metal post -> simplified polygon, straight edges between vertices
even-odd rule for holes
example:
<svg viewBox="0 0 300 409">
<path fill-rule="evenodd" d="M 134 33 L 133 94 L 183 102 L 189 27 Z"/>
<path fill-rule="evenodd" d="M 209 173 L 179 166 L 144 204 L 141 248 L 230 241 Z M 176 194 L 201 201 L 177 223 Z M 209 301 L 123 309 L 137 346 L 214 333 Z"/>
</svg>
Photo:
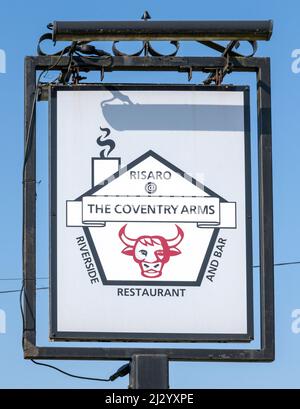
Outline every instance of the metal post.
<svg viewBox="0 0 300 409">
<path fill-rule="evenodd" d="M 130 378 L 130 382 L 129 389 L 169 389 L 169 370 L 168 355 L 133 355 L 131 363 Z"/>
<path fill-rule="evenodd" d="M 24 241 L 23 246 L 24 298 L 24 350 L 26 351 L 36 344 L 36 330 L 35 326 L 36 306 L 36 298 L 35 294 L 36 280 L 36 188 L 36 132 L 35 106 L 36 80 L 35 59 L 30 57 L 25 59 L 25 156 L 23 188 L 24 202 Z"/>
<path fill-rule="evenodd" d="M 266 58 L 258 71 L 257 76 L 258 114 L 258 125 L 259 137 L 258 141 L 259 163 L 259 183 L 260 217 L 260 240 L 262 244 L 260 248 L 261 282 L 261 295 L 262 311 L 265 311 L 261 315 L 261 341 L 262 349 L 267 351 L 270 359 L 274 359 L 275 353 L 274 302 L 274 262 L 273 239 L 273 194 L 272 171 L 272 135 L 271 112 L 271 95 L 270 60 Z"/>
</svg>

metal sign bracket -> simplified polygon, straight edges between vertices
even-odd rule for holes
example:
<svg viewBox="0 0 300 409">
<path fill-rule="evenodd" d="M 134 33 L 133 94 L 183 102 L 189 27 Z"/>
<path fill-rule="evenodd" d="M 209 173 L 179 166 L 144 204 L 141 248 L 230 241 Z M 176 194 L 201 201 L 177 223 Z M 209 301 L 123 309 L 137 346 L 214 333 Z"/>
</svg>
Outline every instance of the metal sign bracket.
<svg viewBox="0 0 300 409">
<path fill-rule="evenodd" d="M 238 44 L 238 39 L 250 41 L 255 52 L 257 39 L 270 39 L 270 33 L 263 23 L 259 24 L 260 30 L 254 30 L 251 24 L 247 25 L 242 24 L 243 32 L 238 31 L 238 24 L 215 24 L 216 33 L 204 38 L 207 28 L 206 23 L 201 34 L 201 24 L 197 25 L 199 34 L 196 36 L 193 24 L 180 25 L 187 39 L 193 38 L 223 55 L 215 57 L 177 57 L 179 37 L 174 30 L 159 28 L 144 18 L 143 25 L 132 25 L 131 39 L 144 41 L 142 50 L 132 55 L 125 55 L 116 50 L 116 41 L 127 39 L 127 32 L 122 36 L 116 22 L 113 29 L 102 30 L 102 34 L 115 42 L 113 55 L 89 45 L 86 32 L 80 41 L 75 35 L 72 45 L 51 56 L 44 53 L 39 45 L 38 56 L 26 57 L 25 62 L 25 155 L 23 179 L 23 201 L 24 205 L 23 222 L 23 288 L 24 329 L 23 334 L 24 357 L 28 359 L 51 360 L 125 360 L 135 363 L 135 371 L 131 375 L 131 387 L 139 387 L 141 381 L 140 374 L 146 367 L 155 374 L 165 373 L 160 385 L 167 388 L 167 366 L 169 361 L 244 362 L 269 362 L 274 360 L 275 349 L 274 336 L 274 280 L 273 257 L 273 218 L 271 104 L 270 63 L 269 58 L 239 55 L 234 50 Z M 46 100 L 48 96 L 49 83 L 38 83 L 41 91 L 37 92 L 37 72 L 56 71 L 59 75 L 56 83 L 69 83 L 73 73 L 73 80 L 71 86 L 76 87 L 83 79 L 80 72 L 99 71 L 103 82 L 105 71 L 160 71 L 187 72 L 190 81 L 194 72 L 210 73 L 205 84 L 222 84 L 225 75 L 231 72 L 251 72 L 256 74 L 257 94 L 259 186 L 260 248 L 261 345 L 259 349 L 220 349 L 167 347 L 163 348 L 111 347 L 57 347 L 39 346 L 36 342 L 36 149 L 36 103 L 40 100 Z M 176 49 L 174 53 L 167 56 L 157 55 L 148 40 L 158 38 L 169 39 Z M 52 39 L 56 41 L 67 38 L 63 26 L 56 24 L 50 26 L 55 32 L 42 36 L 41 41 Z M 210 40 L 223 39 L 231 39 L 226 48 Z M 231 26 L 231 36 L 227 33 Z M 90 33 L 94 32 L 91 26 Z"/>
</svg>

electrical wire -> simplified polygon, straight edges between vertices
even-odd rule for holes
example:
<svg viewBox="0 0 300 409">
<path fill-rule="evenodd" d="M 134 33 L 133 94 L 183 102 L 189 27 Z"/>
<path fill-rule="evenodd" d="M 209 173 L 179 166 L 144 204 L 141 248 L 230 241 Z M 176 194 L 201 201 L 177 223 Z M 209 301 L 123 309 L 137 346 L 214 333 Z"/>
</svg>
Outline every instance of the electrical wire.
<svg viewBox="0 0 300 409">
<path fill-rule="evenodd" d="M 22 347 L 24 351 L 24 341 L 25 323 L 25 319 L 23 307 L 23 302 L 22 304 L 23 298 L 24 284 L 24 280 L 23 282 L 19 297 L 19 305 L 21 314 L 22 322 Z"/>
<path fill-rule="evenodd" d="M 44 71 L 45 77 L 46 77 L 50 70 L 53 70 L 59 63 L 64 55 L 64 50 L 62 50 L 61 54 L 59 56 L 58 60 L 51 66 L 47 68 L 48 69 Z M 49 84 L 48 82 L 47 86 Z"/>
<path fill-rule="evenodd" d="M 300 263 L 300 261 L 295 261 L 291 262 L 287 262 L 279 263 L 274 264 L 274 267 L 288 266 L 291 265 L 299 265 Z M 22 281 L 23 279 L 21 278 L 0 278 L 0 281 Z M 15 293 L 17 293 L 21 291 L 22 290 L 8 290 L 6 291 L 0 291 L 0 294 Z M 37 277 L 36 280 L 47 280 L 50 278 L 48 277 Z M 50 288 L 48 287 L 42 287 L 40 288 L 36 288 L 37 292 L 39 290 L 45 290 Z M 260 265 L 254 265 L 253 268 L 260 268 Z M 29 279 L 25 280 L 25 278 L 24 281 L 28 281 L 33 280 L 35 279 Z"/>
<path fill-rule="evenodd" d="M 300 261 L 292 261 L 294 262 L 289 262 L 275 263 L 274 266 L 276 267 L 281 266 L 296 265 L 300 264 Z M 20 277 L 20 278 L 13 277 L 15 278 L 0 278 L 0 281 L 20 281 L 24 280 Z M 36 277 L 35 281 L 36 280 L 47 280 L 50 278 L 48 277 Z M 260 265 L 254 265 L 253 268 L 260 268 Z M 26 281 L 30 281 L 35 279 L 26 279 Z"/>
<path fill-rule="evenodd" d="M 0 278 L 0 281 L 23 281 L 23 278 Z M 36 277 L 36 280 L 44 280 L 49 279 L 49 277 Z M 26 279 L 26 281 L 32 281 L 35 279 Z"/>
<path fill-rule="evenodd" d="M 0 291 L 0 294 L 18 293 L 22 292 L 22 288 L 20 291 L 20 289 L 18 290 L 8 290 Z M 42 290 L 47 290 L 50 288 L 48 287 L 39 287 L 41 288 L 36 288 L 37 291 Z"/>
<path fill-rule="evenodd" d="M 282 266 L 295 265 L 300 264 L 300 261 L 292 261 L 294 262 L 288 262 L 276 263 L 275 262 L 274 267 Z M 254 265 L 256 266 L 253 266 L 253 268 L 259 268 L 262 266 L 258 265 Z"/>
<path fill-rule="evenodd" d="M 38 98 L 39 92 L 39 86 L 40 80 L 43 74 L 44 74 L 44 70 L 39 76 L 36 86 L 33 102 L 29 121 L 27 135 L 26 134 L 25 146 L 25 150 L 23 166 L 23 173 L 22 171 L 23 177 L 23 186 L 24 186 L 26 182 L 30 182 L 25 180 L 25 176 L 26 168 L 32 145 L 32 136 L 31 138 L 32 132 L 31 133 L 33 118 L 35 112 L 36 104 Z"/>
<path fill-rule="evenodd" d="M 125 374 L 125 371 L 124 366 L 118 369 L 118 371 L 106 379 L 81 376 L 72 374 L 52 365 L 47 364 L 38 362 L 33 359 L 31 359 L 31 360 L 34 364 L 52 369 L 65 375 L 73 378 L 92 381 L 107 382 L 113 381 L 119 377 L 122 377 L 129 373 L 129 363 L 128 366 L 128 370 Z M 19 292 L 20 292 L 20 299 L 19 297 L 20 306 L 22 321 L 22 325 L 23 329 L 22 334 L 22 345 L 24 350 L 24 334 L 26 329 L 25 328 L 25 317 L 23 307 L 23 303 L 24 285 L 23 283 L 22 288 Z M 28 303 L 27 298 L 25 293 L 25 302 Z M 47 288 L 39 288 L 42 289 L 49 289 Z"/>
<path fill-rule="evenodd" d="M 81 376 L 72 374 L 63 370 L 52 365 L 47 364 L 38 362 L 32 359 L 30 361 L 39 366 L 41 366 L 46 367 L 52 369 L 65 375 L 73 378 L 92 381 L 106 382 L 110 382 L 111 380 L 110 378 L 104 379 L 106 378 L 97 378 Z"/>
<path fill-rule="evenodd" d="M 65 375 L 73 378 L 92 381 L 105 382 L 111 382 L 115 380 L 120 377 L 123 377 L 129 373 L 130 369 L 129 364 L 125 365 L 120 368 L 112 375 L 108 379 L 101 378 L 97 378 L 81 376 L 72 374 L 52 365 L 47 364 L 38 362 L 31 358 L 31 360 L 34 364 L 52 369 Z M 23 308 L 23 294 L 26 302 L 28 306 L 28 302 L 25 291 L 24 282 L 23 283 L 21 290 L 18 290 L 20 293 L 19 301 L 22 320 L 22 345 L 24 350 L 24 339 L 25 339 L 24 335 L 26 330 L 25 325 L 25 316 Z M 30 308 L 31 315 L 32 314 L 35 326 L 35 318 Z M 47 288 L 39 288 L 40 290 L 45 289 L 49 289 Z"/>
<path fill-rule="evenodd" d="M 102 382 L 112 382 L 118 378 L 126 376 L 130 371 L 130 364 L 124 365 L 120 368 L 112 375 L 108 378 L 100 378 L 88 377 L 72 374 L 52 365 L 38 362 L 33 359 L 30 361 L 36 365 L 52 369 L 62 374 L 72 378 L 91 381 Z M 24 340 L 25 324 L 25 320 L 22 301 L 22 297 L 24 292 L 24 283 L 23 281 L 22 289 L 17 291 L 12 291 L 15 292 L 20 292 L 20 305 L 23 325 L 23 329 L 22 344 L 24 349 Z M 277 263 L 273 266 L 282 266 L 300 264 L 300 261 L 295 261 L 293 262 Z M 37 288 L 37 290 L 48 289 L 47 287 L 43 288 Z M 261 266 L 253 266 L 253 268 L 258 268 Z M 27 299 L 25 296 L 26 301 L 27 303 Z M 9 291 L 7 292 L 13 292 Z"/>
<path fill-rule="evenodd" d="M 32 145 L 33 139 L 33 134 L 32 130 L 33 120 L 36 109 L 36 103 L 38 99 L 41 83 L 40 85 L 40 81 L 42 77 L 46 71 L 42 71 L 39 75 L 36 83 L 29 120 L 27 131 L 25 138 L 25 146 L 24 159 L 22 173 L 23 195 L 25 195 L 26 183 L 36 183 L 36 180 L 26 180 L 26 171 L 27 165 L 31 152 Z M 26 303 L 31 313 L 35 328 L 35 317 L 28 302 L 27 296 L 25 290 L 25 285 L 26 281 L 25 276 L 25 272 L 23 269 L 23 274 L 22 287 L 20 291 L 12 290 L 14 293 L 19 292 L 20 294 L 19 298 L 20 308 L 22 319 L 22 345 L 24 350 L 24 337 L 26 329 L 25 326 L 25 317 L 23 307 L 23 294 Z M 25 262 L 25 205 L 23 200 L 23 212 L 22 235 L 22 264 L 24 268 Z M 8 294 L 7 290 L 0 293 L 3 294 Z"/>
<path fill-rule="evenodd" d="M 43 71 L 39 76 L 36 85 L 28 127 L 28 130 L 25 141 L 25 148 L 23 168 L 22 177 L 23 175 L 23 189 L 25 189 L 25 184 L 30 182 L 34 183 L 37 181 L 31 181 L 25 180 L 26 168 L 29 157 L 30 156 L 33 138 L 32 127 L 33 119 L 41 85 L 42 87 L 47 85 L 39 83 L 46 71 Z M 122 377 L 129 373 L 130 368 L 129 364 L 123 366 L 109 378 L 108 379 L 88 377 L 81 376 L 72 374 L 54 366 L 48 364 L 40 363 L 32 359 L 32 362 L 37 365 L 50 368 L 70 377 L 85 380 L 104 382 L 109 382 L 113 381 L 119 377 Z M 21 290 L 14 290 L 0 291 L 0 294 L 16 293 L 20 293 L 19 297 L 19 301 L 22 320 L 22 345 L 24 350 L 25 333 L 26 329 L 25 324 L 25 316 L 23 306 L 23 298 L 33 318 L 33 324 L 35 328 L 35 317 L 27 298 L 25 286 L 27 279 L 23 278 L 22 281 L 22 286 Z M 22 248 L 23 266 L 24 264 L 24 242 L 24 223 L 23 221 L 22 241 Z M 40 287 L 35 290 L 46 290 L 50 287 Z M 63 54 L 62 53 L 57 62 L 51 68 L 53 69 L 58 63 Z M 25 216 L 25 209 L 23 204 L 23 220 Z M 72 61 L 72 55 L 70 55 L 70 65 Z M 42 277 L 38 279 L 47 279 Z M 14 278 L 11 280 L 19 280 Z"/>
</svg>

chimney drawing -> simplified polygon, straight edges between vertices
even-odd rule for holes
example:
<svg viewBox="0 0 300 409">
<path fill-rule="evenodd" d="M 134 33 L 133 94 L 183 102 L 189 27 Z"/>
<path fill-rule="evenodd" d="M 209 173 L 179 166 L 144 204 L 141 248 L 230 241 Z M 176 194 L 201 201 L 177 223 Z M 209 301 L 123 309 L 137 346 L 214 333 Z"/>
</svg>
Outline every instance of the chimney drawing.
<svg viewBox="0 0 300 409">
<path fill-rule="evenodd" d="M 121 160 L 120 158 L 92 158 L 92 188 L 100 184 L 109 177 L 118 172 L 120 168 Z"/>
</svg>

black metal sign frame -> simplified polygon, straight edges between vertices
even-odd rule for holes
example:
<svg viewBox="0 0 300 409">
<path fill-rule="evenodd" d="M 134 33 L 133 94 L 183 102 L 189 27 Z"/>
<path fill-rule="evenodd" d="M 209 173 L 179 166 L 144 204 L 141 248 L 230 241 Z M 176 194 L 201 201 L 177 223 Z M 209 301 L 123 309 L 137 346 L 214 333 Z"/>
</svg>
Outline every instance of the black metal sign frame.
<svg viewBox="0 0 300 409">
<path fill-rule="evenodd" d="M 260 286 L 261 320 L 261 345 L 259 349 L 232 349 L 138 348 L 121 347 L 117 348 L 91 347 L 50 347 L 38 346 L 36 342 L 36 150 L 35 107 L 38 99 L 46 99 L 48 92 L 46 87 L 38 97 L 36 89 L 36 72 L 50 70 L 67 71 L 70 63 L 69 57 L 55 56 L 41 56 L 37 57 L 27 57 L 25 61 L 25 138 L 24 189 L 24 311 L 24 330 L 23 337 L 24 355 L 26 359 L 83 360 L 129 360 L 138 355 L 165 357 L 170 361 L 237 361 L 260 362 L 273 361 L 275 352 L 274 331 L 274 282 L 273 259 L 273 207 L 272 174 L 270 69 L 269 58 L 231 57 L 231 70 L 238 72 L 255 72 L 257 81 L 259 192 L 260 241 Z M 74 56 L 71 63 L 81 71 L 142 71 L 189 71 L 212 72 L 226 68 L 228 61 L 223 57 L 151 57 L 117 56 L 106 59 L 94 57 L 87 60 Z"/>
</svg>

